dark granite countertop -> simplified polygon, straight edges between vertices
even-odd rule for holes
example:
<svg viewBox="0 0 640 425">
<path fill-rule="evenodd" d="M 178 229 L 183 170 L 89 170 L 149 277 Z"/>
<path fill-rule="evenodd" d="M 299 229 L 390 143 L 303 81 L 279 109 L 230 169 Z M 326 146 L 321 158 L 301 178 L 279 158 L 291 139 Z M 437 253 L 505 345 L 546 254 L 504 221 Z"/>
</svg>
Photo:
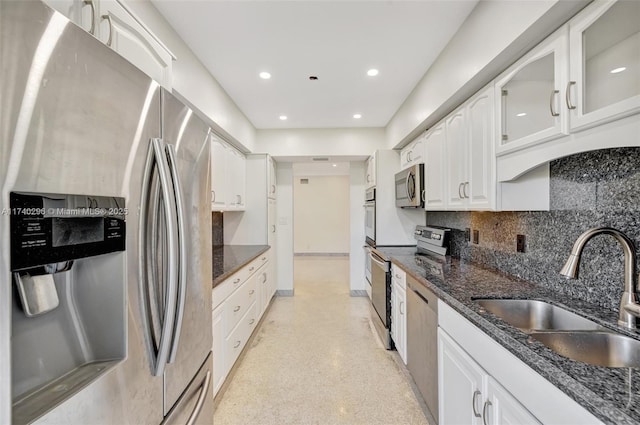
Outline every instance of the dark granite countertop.
<svg viewBox="0 0 640 425">
<path fill-rule="evenodd" d="M 415 250 L 404 248 L 376 248 L 385 256 L 431 290 L 442 300 L 546 379 L 568 395 L 603 422 L 609 424 L 640 424 L 640 369 L 628 368 L 606 368 L 575 361 L 559 355 L 521 331 L 482 309 L 473 299 L 478 298 L 513 298 L 542 300 L 558 305 L 589 318 L 600 324 L 617 332 L 640 339 L 640 333 L 617 326 L 617 311 L 611 311 L 553 291 L 541 285 L 524 281 L 462 261 L 454 259 L 435 267 L 428 257 L 415 255 Z"/>
<path fill-rule="evenodd" d="M 214 288 L 228 277 L 240 269 L 266 251 L 271 247 L 268 245 L 223 245 L 213 247 L 212 259 L 213 263 L 213 281 L 212 286 Z"/>
</svg>

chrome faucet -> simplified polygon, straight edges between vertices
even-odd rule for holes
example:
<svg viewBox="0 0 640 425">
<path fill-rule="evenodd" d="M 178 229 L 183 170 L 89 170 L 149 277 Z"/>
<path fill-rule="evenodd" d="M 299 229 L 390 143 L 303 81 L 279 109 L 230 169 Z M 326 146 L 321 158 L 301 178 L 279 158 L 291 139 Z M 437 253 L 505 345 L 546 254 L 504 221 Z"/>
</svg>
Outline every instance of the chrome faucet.
<svg viewBox="0 0 640 425">
<path fill-rule="evenodd" d="M 640 317 L 640 305 L 638 302 L 636 270 L 636 252 L 633 243 L 630 238 L 621 232 L 615 229 L 606 227 L 600 227 L 587 230 L 577 238 L 573 246 L 570 256 L 560 272 L 564 276 L 568 279 L 576 279 L 578 276 L 580 259 L 585 244 L 593 237 L 600 234 L 607 234 L 613 236 L 621 245 L 623 249 L 625 258 L 624 271 L 624 291 L 620 303 L 618 324 L 628 328 L 636 328 L 636 317 Z"/>
</svg>

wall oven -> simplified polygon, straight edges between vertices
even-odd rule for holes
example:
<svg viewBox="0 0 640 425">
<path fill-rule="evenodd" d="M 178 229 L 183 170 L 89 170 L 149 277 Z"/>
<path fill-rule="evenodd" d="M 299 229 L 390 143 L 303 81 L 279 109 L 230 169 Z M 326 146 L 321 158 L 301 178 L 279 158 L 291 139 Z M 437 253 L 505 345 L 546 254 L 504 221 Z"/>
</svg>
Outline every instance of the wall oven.
<svg viewBox="0 0 640 425">
<path fill-rule="evenodd" d="M 393 349 L 393 343 L 390 336 L 391 314 L 391 285 L 390 262 L 385 259 L 373 248 L 370 253 L 371 265 L 371 298 L 372 302 L 371 315 L 372 322 L 386 349 Z"/>
<path fill-rule="evenodd" d="M 365 229 L 366 243 L 371 246 L 375 246 L 376 232 L 376 215 L 375 188 L 371 188 L 366 190 L 365 195 L 365 202 L 364 206 L 365 212 Z"/>
<path fill-rule="evenodd" d="M 395 192 L 396 206 L 404 208 L 419 208 L 424 207 L 424 164 L 417 164 L 395 174 Z"/>
</svg>

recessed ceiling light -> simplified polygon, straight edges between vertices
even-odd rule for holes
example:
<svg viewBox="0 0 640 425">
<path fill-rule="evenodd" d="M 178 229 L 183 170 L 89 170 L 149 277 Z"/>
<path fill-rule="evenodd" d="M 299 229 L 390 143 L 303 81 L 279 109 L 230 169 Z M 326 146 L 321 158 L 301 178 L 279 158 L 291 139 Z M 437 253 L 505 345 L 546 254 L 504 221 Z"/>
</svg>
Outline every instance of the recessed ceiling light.
<svg viewBox="0 0 640 425">
<path fill-rule="evenodd" d="M 269 79 L 271 78 L 271 74 L 268 72 L 264 71 L 259 73 L 260 78 L 265 79 Z"/>
<path fill-rule="evenodd" d="M 287 120 L 288 117 L 285 115 L 281 115 L 280 114 L 279 119 L 285 121 L 283 120 Z"/>
<path fill-rule="evenodd" d="M 333 167 L 337 167 L 337 164 L 332 164 Z"/>
<path fill-rule="evenodd" d="M 379 73 L 380 72 L 376 69 L 371 69 L 367 71 L 367 75 L 370 76 L 377 76 Z"/>
<path fill-rule="evenodd" d="M 517 117 L 522 117 L 527 115 L 527 114 L 523 112 L 521 113 L 516 114 Z"/>
<path fill-rule="evenodd" d="M 614 74 L 622 72 L 626 70 L 626 67 L 619 67 L 610 71 L 610 73 Z"/>
<path fill-rule="evenodd" d="M 355 119 L 359 119 L 363 116 L 360 114 L 354 114 L 353 117 Z"/>
</svg>

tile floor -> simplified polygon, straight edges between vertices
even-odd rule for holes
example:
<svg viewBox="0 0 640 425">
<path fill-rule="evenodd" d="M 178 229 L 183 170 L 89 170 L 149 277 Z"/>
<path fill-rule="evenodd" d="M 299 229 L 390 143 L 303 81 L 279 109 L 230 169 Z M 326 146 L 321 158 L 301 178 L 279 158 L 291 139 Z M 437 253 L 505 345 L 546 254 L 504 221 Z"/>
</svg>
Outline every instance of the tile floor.
<svg viewBox="0 0 640 425">
<path fill-rule="evenodd" d="M 385 424 L 428 424 L 406 376 L 394 357 L 398 353 L 385 351 L 376 338 L 369 320 L 369 299 L 360 297 L 349 297 L 349 262 L 347 257 L 295 257 L 295 297 L 276 297 L 261 326 L 219 401 L 214 414 L 214 425 L 321 424 Z"/>
</svg>

